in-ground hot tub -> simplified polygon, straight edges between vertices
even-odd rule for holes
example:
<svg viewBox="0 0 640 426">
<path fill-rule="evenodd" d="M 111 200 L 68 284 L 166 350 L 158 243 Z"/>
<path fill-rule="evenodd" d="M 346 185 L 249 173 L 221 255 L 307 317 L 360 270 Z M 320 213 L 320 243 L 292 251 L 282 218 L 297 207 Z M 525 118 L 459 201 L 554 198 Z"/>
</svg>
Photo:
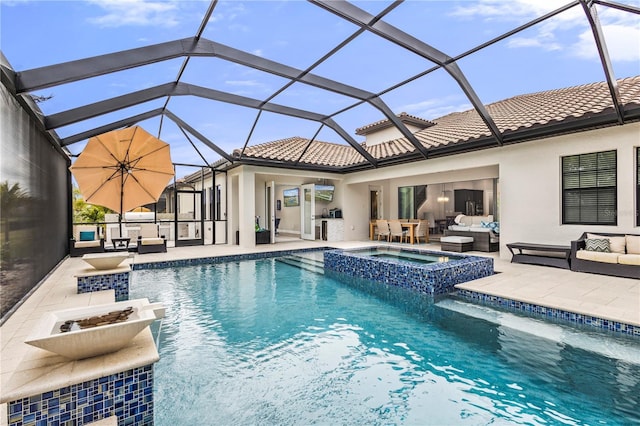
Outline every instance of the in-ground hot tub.
<svg viewBox="0 0 640 426">
<path fill-rule="evenodd" d="M 445 294 L 451 292 L 456 284 L 473 280 L 494 274 L 493 258 L 460 254 L 452 255 L 446 252 L 420 250 L 380 246 L 362 249 L 348 250 L 329 250 L 324 252 L 324 265 L 326 270 L 350 276 L 402 287 L 412 288 L 431 295 Z"/>
<path fill-rule="evenodd" d="M 165 311 L 161 303 L 151 303 L 145 298 L 99 305 L 48 312 L 25 342 L 30 345 L 56 353 L 70 359 L 76 360 L 105 354 L 117 351 L 126 346 L 134 337 L 155 320 L 164 317 Z"/>
</svg>

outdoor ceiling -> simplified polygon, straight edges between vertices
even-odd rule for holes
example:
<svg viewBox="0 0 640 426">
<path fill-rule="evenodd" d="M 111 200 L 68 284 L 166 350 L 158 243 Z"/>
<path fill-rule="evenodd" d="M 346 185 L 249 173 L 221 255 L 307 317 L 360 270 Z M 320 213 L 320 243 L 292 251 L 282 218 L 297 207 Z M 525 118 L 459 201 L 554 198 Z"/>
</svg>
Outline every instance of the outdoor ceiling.
<svg viewBox="0 0 640 426">
<path fill-rule="evenodd" d="M 171 144 L 174 163 L 204 165 L 225 159 L 234 164 L 287 165 L 269 160 L 246 159 L 231 155 L 234 149 L 295 136 L 352 146 L 366 161 L 368 169 L 380 165 L 362 146 L 363 138 L 355 134 L 355 129 L 383 119 L 389 119 L 424 159 L 431 154 L 396 116 L 402 112 L 430 120 L 453 112 L 474 109 L 487 127 L 496 146 L 502 145 L 503 136 L 484 105 L 521 94 L 603 81 L 608 84 L 618 123 L 626 122 L 616 79 L 640 74 L 638 52 L 628 54 L 629 50 L 638 50 L 639 3 L 602 1 L 542 2 L 448 1 L 372 1 L 354 2 L 315 0 L 304 2 L 177 2 L 174 7 L 188 7 L 179 26 L 166 26 L 168 20 L 136 30 L 134 38 L 108 40 L 112 26 L 96 24 L 91 31 L 85 24 L 76 23 L 83 30 L 72 32 L 67 22 L 50 22 L 44 34 L 60 34 L 74 50 L 40 40 L 39 44 L 29 44 L 26 36 L 12 32 L 8 21 L 20 6 L 2 5 L 3 52 L 16 71 L 3 69 L 3 77 L 19 95 L 39 97 L 45 127 L 73 157 L 81 152 L 89 137 L 136 123 Z M 46 10 L 36 8 L 30 12 L 35 24 L 23 31 L 38 32 L 37 22 L 46 21 Z M 100 40 L 109 50 L 92 52 L 90 44 L 72 36 Z M 56 2 L 56 7 L 72 10 L 78 2 Z M 317 170 L 337 171 L 335 167 L 315 166 Z M 140 43 L 141 35 L 154 43 Z"/>
</svg>

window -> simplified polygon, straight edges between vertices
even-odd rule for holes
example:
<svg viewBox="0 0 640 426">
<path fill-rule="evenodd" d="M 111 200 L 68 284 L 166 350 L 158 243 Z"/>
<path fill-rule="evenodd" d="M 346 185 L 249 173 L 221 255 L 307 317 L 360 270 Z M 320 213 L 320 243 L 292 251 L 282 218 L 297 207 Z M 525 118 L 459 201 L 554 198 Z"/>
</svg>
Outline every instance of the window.
<svg viewBox="0 0 640 426">
<path fill-rule="evenodd" d="M 398 187 L 398 218 L 407 219 L 417 219 L 417 212 L 419 208 L 426 200 L 426 185 L 422 185 L 418 186 L 414 186 Z"/>
<path fill-rule="evenodd" d="M 562 157 L 562 224 L 584 224 L 617 225 L 617 214 L 616 210 L 617 176 L 616 170 L 617 164 L 616 151 L 601 152 Z"/>
<path fill-rule="evenodd" d="M 636 150 L 636 226 L 640 226 L 640 147 L 637 147 Z"/>
<path fill-rule="evenodd" d="M 223 220 L 222 215 L 222 196 L 221 185 L 216 185 L 215 198 L 215 220 Z"/>
<path fill-rule="evenodd" d="M 213 188 L 208 187 L 210 188 L 206 188 L 206 201 L 207 207 L 205 213 L 205 220 L 212 220 L 214 216 L 213 195 Z"/>
</svg>

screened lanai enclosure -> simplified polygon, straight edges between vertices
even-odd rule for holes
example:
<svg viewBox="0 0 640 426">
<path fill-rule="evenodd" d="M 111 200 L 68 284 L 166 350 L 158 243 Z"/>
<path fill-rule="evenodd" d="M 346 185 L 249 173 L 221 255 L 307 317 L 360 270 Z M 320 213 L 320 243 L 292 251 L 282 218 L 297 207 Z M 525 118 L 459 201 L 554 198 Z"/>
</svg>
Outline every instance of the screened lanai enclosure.
<svg viewBox="0 0 640 426">
<path fill-rule="evenodd" d="M 349 173 L 512 144 L 546 136 L 638 121 L 640 108 L 625 106 L 618 79 L 638 75 L 638 35 L 640 8 L 638 1 L 583 0 L 550 2 L 440 1 L 341 1 L 313 0 L 286 2 L 137 2 L 118 5 L 110 2 L 1 2 L 2 84 L 1 168 L 2 310 L 3 317 L 67 255 L 73 231 L 74 183 L 68 169 L 92 136 L 137 124 L 170 145 L 176 176 L 156 205 L 145 206 L 154 214 L 152 221 L 165 222 L 175 241 L 185 234 L 184 244 L 203 244 L 208 220 L 215 235 L 208 243 L 228 243 L 234 240 L 225 222 L 227 171 L 243 165 L 275 167 L 312 172 Z M 538 92 L 604 81 L 608 90 L 608 103 L 600 115 L 540 126 L 510 127 L 502 118 L 519 115 L 520 111 L 488 112 L 490 103 L 526 93 Z M 476 135 L 459 144 L 423 138 L 401 120 L 402 112 L 427 121 L 465 110 L 472 110 Z M 364 143 L 357 128 L 385 121 L 400 134 L 396 148 Z M 250 147 L 294 137 L 305 141 L 295 150 L 287 152 L 255 151 Z M 328 142 L 345 148 L 347 162 L 321 156 L 319 144 Z M 186 185 L 194 180 L 210 180 L 210 185 Z M 191 214 L 180 217 L 182 207 Z"/>
</svg>

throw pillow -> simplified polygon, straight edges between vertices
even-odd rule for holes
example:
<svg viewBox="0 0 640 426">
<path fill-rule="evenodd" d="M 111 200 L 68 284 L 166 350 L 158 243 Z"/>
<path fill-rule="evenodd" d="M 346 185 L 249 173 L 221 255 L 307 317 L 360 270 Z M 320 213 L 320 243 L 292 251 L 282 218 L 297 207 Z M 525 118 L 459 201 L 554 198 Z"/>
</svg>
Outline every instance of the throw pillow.
<svg viewBox="0 0 640 426">
<path fill-rule="evenodd" d="M 500 233 L 500 231 L 499 222 L 488 222 L 482 221 L 481 224 L 481 226 L 485 228 L 489 228 L 491 230 L 495 233 Z"/>
<path fill-rule="evenodd" d="M 617 237 L 609 236 L 605 236 L 594 234 L 587 233 L 587 239 L 610 239 L 610 251 L 616 253 L 625 254 L 625 250 L 626 242 L 624 236 Z"/>
<path fill-rule="evenodd" d="M 630 254 L 640 254 L 640 236 L 628 235 L 626 235 L 626 243 L 627 253 Z"/>
<path fill-rule="evenodd" d="M 609 239 L 586 239 L 585 244 L 585 249 L 588 251 L 602 252 L 609 253 L 610 249 Z"/>
<path fill-rule="evenodd" d="M 80 241 L 92 241 L 94 240 L 95 232 L 93 231 L 80 231 L 79 235 L 80 239 Z"/>
</svg>

